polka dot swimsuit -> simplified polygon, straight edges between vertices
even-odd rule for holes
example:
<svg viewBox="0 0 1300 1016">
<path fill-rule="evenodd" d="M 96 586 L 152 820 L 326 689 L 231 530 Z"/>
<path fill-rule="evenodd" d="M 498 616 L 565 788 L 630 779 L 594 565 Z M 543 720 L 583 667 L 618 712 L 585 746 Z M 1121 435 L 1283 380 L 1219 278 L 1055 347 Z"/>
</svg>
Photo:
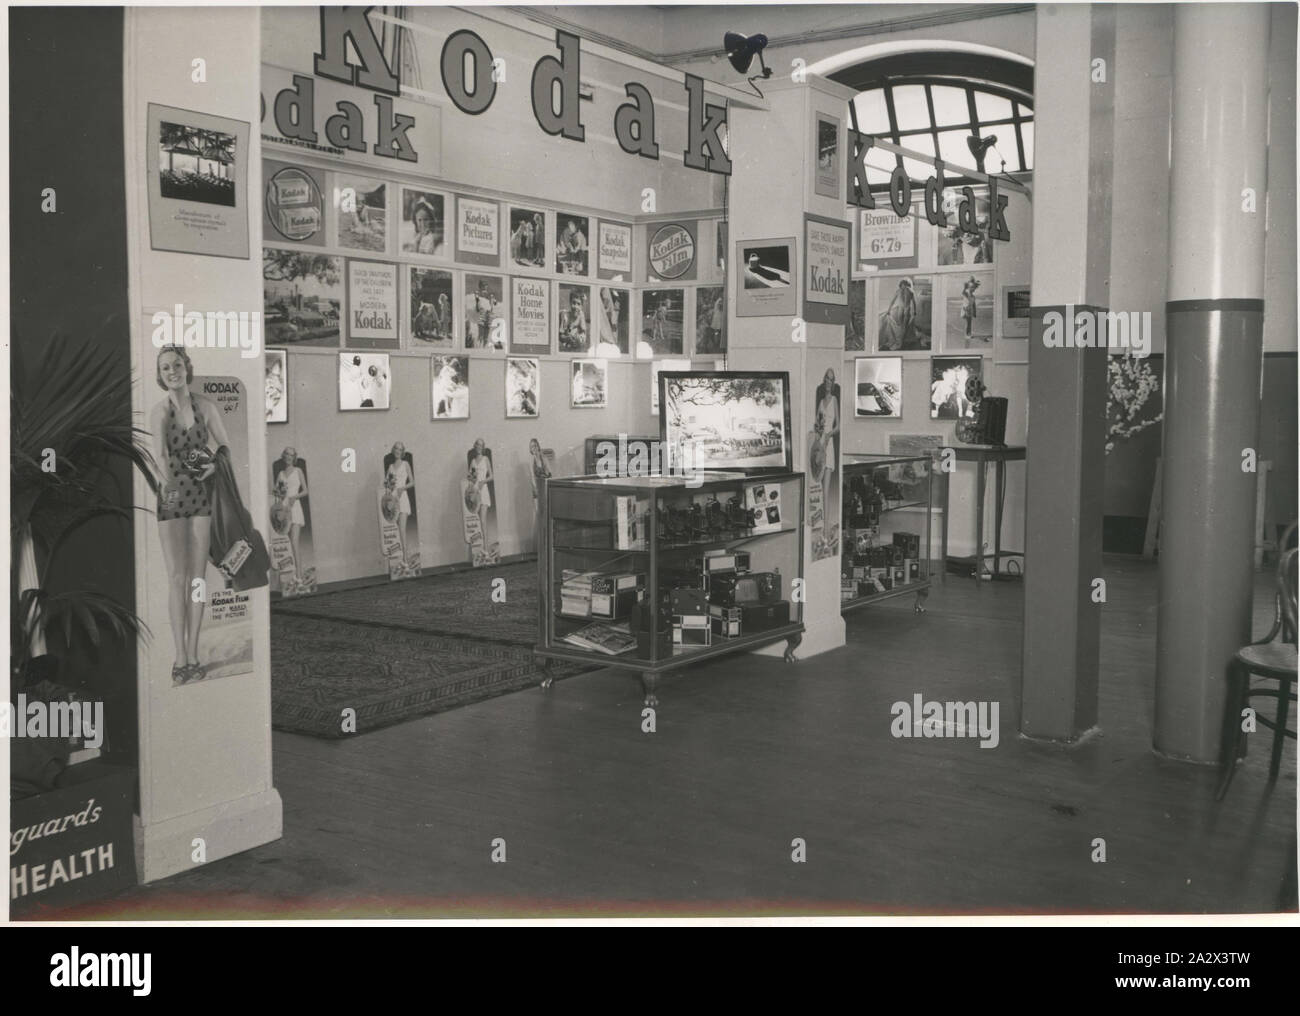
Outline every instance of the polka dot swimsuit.
<svg viewBox="0 0 1300 1016">
<path fill-rule="evenodd" d="M 206 447 L 208 440 L 207 426 L 191 394 L 191 404 L 195 423 L 187 429 L 182 426 L 177 416 L 175 406 L 168 400 L 165 434 L 170 471 L 174 478 L 175 497 L 167 507 L 163 495 L 159 497 L 157 516 L 160 521 L 211 515 L 211 502 L 208 485 L 193 478 L 185 470 L 184 455 L 188 450 Z"/>
</svg>

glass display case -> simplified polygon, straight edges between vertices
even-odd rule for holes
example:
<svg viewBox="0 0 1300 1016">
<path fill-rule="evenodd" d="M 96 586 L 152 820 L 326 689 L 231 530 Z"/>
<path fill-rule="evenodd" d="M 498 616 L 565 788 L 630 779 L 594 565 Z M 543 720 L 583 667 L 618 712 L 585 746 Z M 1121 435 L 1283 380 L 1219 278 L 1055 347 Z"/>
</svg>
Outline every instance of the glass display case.
<svg viewBox="0 0 1300 1016">
<path fill-rule="evenodd" d="M 923 614 L 932 576 L 932 523 L 934 468 L 930 455 L 845 454 L 843 459 L 841 612 L 893 597 L 916 594 L 915 611 Z"/>
<path fill-rule="evenodd" d="M 786 659 L 790 661 L 803 633 L 802 602 L 794 584 L 803 574 L 804 475 L 796 472 L 748 476 L 737 472 L 713 472 L 692 476 L 577 477 L 547 480 L 543 488 L 539 542 L 540 611 L 537 655 L 544 670 L 555 660 L 631 669 L 641 675 L 647 705 L 655 705 L 657 675 L 705 659 L 786 640 Z"/>
</svg>

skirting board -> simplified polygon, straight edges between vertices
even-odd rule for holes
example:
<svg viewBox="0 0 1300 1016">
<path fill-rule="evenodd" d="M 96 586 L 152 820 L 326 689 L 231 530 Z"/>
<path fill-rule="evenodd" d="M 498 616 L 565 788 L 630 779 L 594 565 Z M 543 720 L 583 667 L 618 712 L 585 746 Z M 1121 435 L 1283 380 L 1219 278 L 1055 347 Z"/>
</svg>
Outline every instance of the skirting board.
<svg viewBox="0 0 1300 1016">
<path fill-rule="evenodd" d="M 142 883 L 149 883 L 281 838 L 283 827 L 283 811 L 280 795 L 272 789 L 144 827 L 138 815 L 133 820 L 137 869 Z M 204 861 L 195 861 L 196 839 L 203 840 Z"/>
</svg>

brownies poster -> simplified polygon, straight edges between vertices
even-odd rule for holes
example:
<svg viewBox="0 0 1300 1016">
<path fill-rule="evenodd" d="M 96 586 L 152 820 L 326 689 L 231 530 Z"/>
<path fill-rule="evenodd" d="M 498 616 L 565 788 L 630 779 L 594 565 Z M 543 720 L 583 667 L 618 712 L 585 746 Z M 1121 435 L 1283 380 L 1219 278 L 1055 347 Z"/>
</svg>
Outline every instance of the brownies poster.
<svg viewBox="0 0 1300 1016">
<path fill-rule="evenodd" d="M 247 122 L 149 103 L 147 128 L 151 152 L 147 164 L 148 206 L 151 249 L 243 259 L 250 257 L 247 188 L 250 127 Z"/>
<path fill-rule="evenodd" d="M 348 259 L 348 306 L 349 324 L 347 345 L 351 347 L 373 349 L 396 349 L 399 345 L 397 279 L 397 265 L 391 264 Z"/>
<path fill-rule="evenodd" d="M 544 280 L 518 277 L 512 277 L 511 351 L 531 355 L 547 354 L 552 350 L 549 329 L 550 309 L 550 283 Z"/>
</svg>

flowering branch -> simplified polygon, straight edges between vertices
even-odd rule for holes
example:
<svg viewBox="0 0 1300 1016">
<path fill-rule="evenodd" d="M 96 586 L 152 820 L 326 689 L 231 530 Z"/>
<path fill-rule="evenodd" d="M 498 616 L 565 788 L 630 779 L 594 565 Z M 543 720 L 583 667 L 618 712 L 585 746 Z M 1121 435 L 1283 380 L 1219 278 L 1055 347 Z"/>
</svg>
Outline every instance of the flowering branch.
<svg viewBox="0 0 1300 1016">
<path fill-rule="evenodd" d="M 1163 419 L 1162 409 L 1146 419 L 1141 418 L 1152 396 L 1160 389 L 1160 378 L 1145 359 L 1139 359 L 1129 356 L 1112 356 L 1108 360 L 1109 399 L 1107 413 L 1108 425 L 1106 453 L 1110 453 L 1118 442 L 1127 439 Z"/>
</svg>

